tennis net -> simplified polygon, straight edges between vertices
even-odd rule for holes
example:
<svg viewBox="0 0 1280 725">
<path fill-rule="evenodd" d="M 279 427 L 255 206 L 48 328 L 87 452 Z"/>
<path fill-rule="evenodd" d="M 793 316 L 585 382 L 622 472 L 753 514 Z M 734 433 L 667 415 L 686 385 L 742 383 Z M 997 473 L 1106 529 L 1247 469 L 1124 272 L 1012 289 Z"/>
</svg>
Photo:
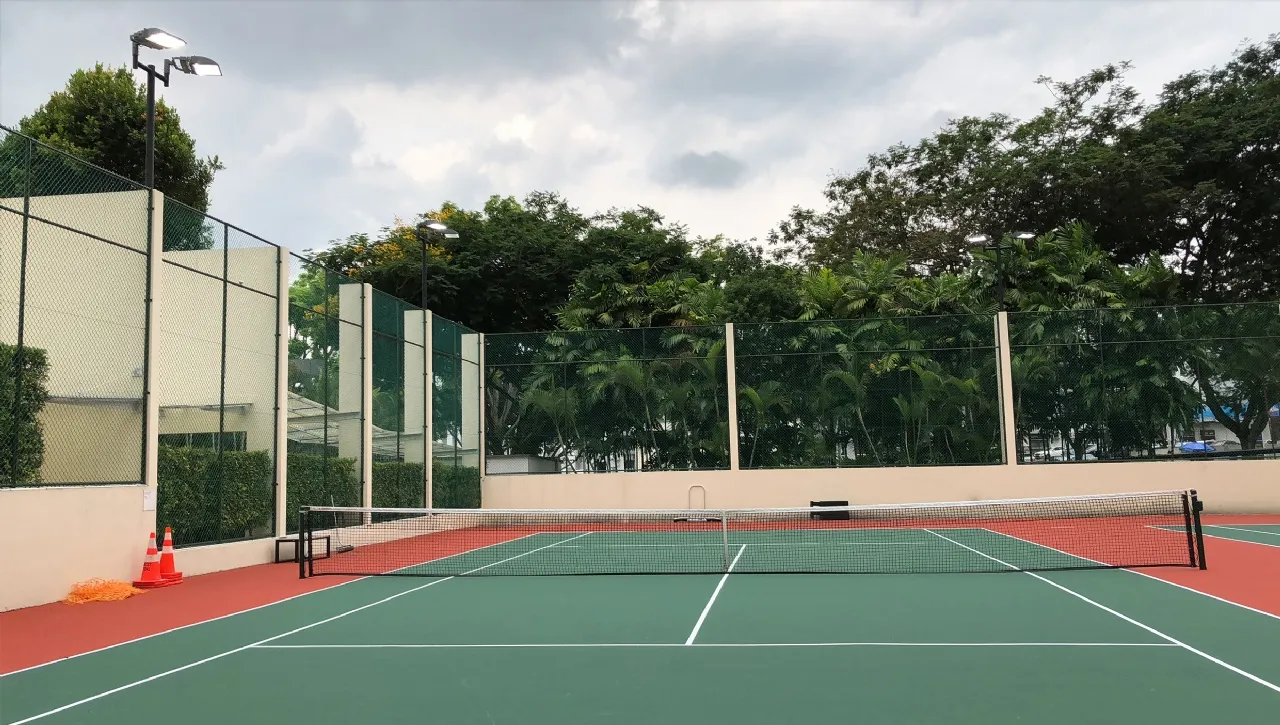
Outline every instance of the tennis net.
<svg viewBox="0 0 1280 725">
<path fill-rule="evenodd" d="M 301 512 L 300 574 L 447 576 L 723 573 L 958 573 L 1164 566 L 1205 567 L 1199 517 L 1201 506 L 1195 491 L 1161 491 L 1128 494 L 874 506 L 816 505 L 801 508 L 673 510 L 539 510 L 304 507 Z"/>
</svg>

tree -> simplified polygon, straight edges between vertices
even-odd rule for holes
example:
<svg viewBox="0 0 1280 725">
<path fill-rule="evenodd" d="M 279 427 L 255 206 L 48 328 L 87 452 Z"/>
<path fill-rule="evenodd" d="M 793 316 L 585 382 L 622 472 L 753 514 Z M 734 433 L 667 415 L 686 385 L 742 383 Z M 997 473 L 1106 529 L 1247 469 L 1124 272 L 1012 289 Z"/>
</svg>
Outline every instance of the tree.
<svg viewBox="0 0 1280 725">
<path fill-rule="evenodd" d="M 1163 146 L 1168 149 L 1169 169 L 1167 180 L 1175 195 L 1174 208 L 1159 219 L 1158 229 L 1176 258 L 1190 299 L 1211 301 L 1264 300 L 1280 298 L 1280 258 L 1275 252 L 1276 239 L 1280 239 L 1280 35 L 1272 35 L 1266 42 L 1245 46 L 1222 68 L 1191 72 L 1166 85 L 1158 103 L 1149 112 L 1135 141 L 1147 147 Z"/>
<path fill-rule="evenodd" d="M 53 93 L 47 102 L 19 122 L 19 131 L 64 152 L 139 183 L 144 183 L 146 128 L 146 86 L 136 82 L 127 68 L 114 69 L 98 64 L 92 69 L 81 69 L 72 74 L 64 90 Z M 217 156 L 198 158 L 195 151 L 195 141 L 182 127 L 177 112 L 163 100 L 156 100 L 155 187 L 171 198 L 202 212 L 208 209 L 210 188 L 216 173 L 225 168 Z"/>
<path fill-rule="evenodd" d="M 1023 229 L 1039 234 L 1075 221 L 1094 229 L 1103 252 L 1121 264 L 1138 263 L 1153 254 L 1175 258 L 1183 300 L 1234 301 L 1268 299 L 1280 294 L 1280 262 L 1270 248 L 1280 235 L 1280 35 L 1265 42 L 1242 47 L 1224 67 L 1192 72 L 1170 82 L 1153 105 L 1144 105 L 1125 79 L 1128 63 L 1110 64 L 1071 81 L 1038 78 L 1054 101 L 1035 116 L 1023 122 L 1000 113 L 953 120 L 930 137 L 871 155 L 862 169 L 834 178 L 826 188 L 827 209 L 795 208 L 770 236 L 782 253 L 810 266 L 839 267 L 860 251 L 905 255 L 912 274 L 935 275 L 963 270 L 968 252 L 964 237 L 977 231 L 995 235 Z"/>
</svg>

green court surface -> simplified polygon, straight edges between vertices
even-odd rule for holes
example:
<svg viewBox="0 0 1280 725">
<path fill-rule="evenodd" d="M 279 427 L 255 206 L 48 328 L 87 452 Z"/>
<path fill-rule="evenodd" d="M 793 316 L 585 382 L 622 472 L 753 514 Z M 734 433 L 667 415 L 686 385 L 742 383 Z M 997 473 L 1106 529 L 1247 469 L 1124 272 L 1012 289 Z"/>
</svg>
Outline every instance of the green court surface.
<svg viewBox="0 0 1280 725">
<path fill-rule="evenodd" d="M 1280 620 L 1126 570 L 1094 570 L 1029 573 L 819 574 L 389 577 L 363 579 L 244 613 L 0 678 L 0 722 L 120 725 L 145 720 L 197 725 L 269 722 L 329 723 L 570 724 L 859 722 L 864 723 L 1136 723 L 1275 723 L 1280 700 Z M 456 557 L 491 574 L 515 559 L 542 557 L 549 568 L 579 539 L 572 533 L 545 533 Z M 997 549 L 1001 537 L 957 530 L 944 533 L 964 556 L 1017 559 L 1018 551 Z M 741 540 L 730 553 L 741 567 L 779 555 L 763 540 Z M 592 552 L 601 556 L 641 541 L 609 539 Z"/>
<path fill-rule="evenodd" d="M 1280 547 L 1280 524 L 1233 524 L 1227 525 L 1205 524 L 1203 530 L 1205 535 L 1218 538 L 1222 538 Z"/>
</svg>

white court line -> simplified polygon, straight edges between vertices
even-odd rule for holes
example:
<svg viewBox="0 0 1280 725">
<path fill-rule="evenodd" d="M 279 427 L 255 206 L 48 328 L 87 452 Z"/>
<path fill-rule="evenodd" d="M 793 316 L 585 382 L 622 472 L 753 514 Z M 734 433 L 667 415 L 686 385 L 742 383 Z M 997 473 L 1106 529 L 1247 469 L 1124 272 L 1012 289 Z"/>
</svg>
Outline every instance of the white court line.
<svg viewBox="0 0 1280 725">
<path fill-rule="evenodd" d="M 1135 575 L 1181 589 L 1275 619 L 1280 620 L 1280 615 L 1275 614 L 1183 585 L 1154 576 L 1138 570 L 1126 568 L 1122 570 Z M 985 531 L 1053 551 L 1068 556 L 1104 566 L 1110 566 L 1109 564 L 1075 554 L 1070 554 L 1062 550 L 1005 533 L 989 529 L 984 529 Z M 1169 529 L 1160 529 L 1165 531 Z"/>
<path fill-rule="evenodd" d="M 1201 528 L 1217 528 L 1254 533 L 1268 535 L 1276 536 L 1280 537 L 1280 532 L 1266 531 L 1235 526 L 1208 524 L 1203 524 Z"/>
<path fill-rule="evenodd" d="M 1150 633 L 1220 666 L 1279 693 L 1280 686 L 1261 678 L 1191 646 L 1175 638 L 1091 599 L 1063 585 L 1036 573 L 1024 570 L 943 535 L 930 531 L 936 536 L 1015 571 L 1019 571 L 1043 582 L 1113 615 Z"/>
<path fill-rule="evenodd" d="M 669 643 L 526 643 L 474 644 L 315 644 L 293 645 L 262 645 L 253 648 L 262 650 L 271 649 L 282 650 L 301 649 L 497 649 L 520 648 L 678 648 L 691 647 L 714 648 L 769 648 L 792 647 L 1144 647 L 1171 648 L 1179 646 L 1169 643 L 1060 642 L 814 642 L 810 643 L 695 643 L 691 644 Z"/>
<path fill-rule="evenodd" d="M 375 575 L 367 575 L 341 582 L 335 585 L 302 593 L 256 606 L 173 628 L 71 655 L 6 673 L 0 674 L 0 678 L 11 676 L 122 646 L 142 641 L 174 632 L 269 607 L 323 591 L 328 591 L 343 586 L 375 577 Z M 394 570 L 391 573 L 447 559 L 540 535 L 548 532 L 536 532 L 529 534 L 442 557 L 421 562 Z"/>
<path fill-rule="evenodd" d="M 692 645 L 698 633 L 728 577 L 744 552 L 747 545 L 743 544 L 739 549 L 733 560 L 719 581 L 707 603 L 701 613 L 684 645 Z"/>
<path fill-rule="evenodd" d="M 1208 538 L 1226 541 L 1233 541 L 1238 543 L 1258 545 L 1275 548 L 1280 548 L 1280 543 L 1274 544 L 1244 539 L 1222 535 L 1216 535 L 1210 532 L 1206 531 L 1202 534 Z M 1176 528 L 1168 528 L 1158 525 L 1148 525 L 1148 528 L 1167 533 L 1181 534 L 1185 535 L 1185 529 L 1180 527 Z M 1269 532 L 1260 532 L 1247 529 L 1233 529 L 1240 531 L 1247 531 L 1253 533 L 1271 533 Z M 1203 528 L 1207 529 L 1214 525 L 1204 525 Z M 1216 526 L 1218 528 L 1230 528 L 1232 527 Z"/>
<path fill-rule="evenodd" d="M 541 547 L 456 575 L 434 580 L 422 585 L 346 611 L 334 616 L 297 628 L 178 667 L 132 682 L 24 719 L 9 723 L 9 725 L 23 725 L 46 717 L 159 679 L 243 651 L 328 623 L 452 579 L 458 576 L 464 576 L 556 546 L 562 543 L 586 536 L 589 532 Z"/>
<path fill-rule="evenodd" d="M 753 548 L 764 547 L 819 547 L 842 546 L 921 546 L 924 542 L 810 542 L 806 543 L 796 542 L 792 543 L 749 543 Z M 591 545 L 571 545 L 559 548 L 590 548 L 594 549 L 607 548 L 676 548 L 685 549 L 702 547 L 719 549 L 723 548 L 723 541 L 713 543 L 671 544 L 613 544 Z"/>
</svg>

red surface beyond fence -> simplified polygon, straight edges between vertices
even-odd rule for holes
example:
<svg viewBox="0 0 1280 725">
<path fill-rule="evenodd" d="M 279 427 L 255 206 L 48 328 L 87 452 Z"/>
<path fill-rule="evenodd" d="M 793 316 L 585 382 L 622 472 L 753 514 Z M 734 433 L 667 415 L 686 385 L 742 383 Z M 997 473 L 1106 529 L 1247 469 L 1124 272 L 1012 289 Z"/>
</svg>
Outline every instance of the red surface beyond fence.
<svg viewBox="0 0 1280 725">
<path fill-rule="evenodd" d="M 123 601 L 70 605 L 57 603 L 0 613 L 0 675 L 269 604 L 350 581 L 353 577 L 329 576 L 300 580 L 294 564 L 268 564 L 189 578 L 180 586 L 154 590 Z M 1280 548 L 1217 538 L 1207 539 L 1208 571 L 1189 568 L 1145 569 L 1143 574 L 1243 605 L 1280 617 Z M 1045 545 L 1066 544 L 1049 529 L 1009 528 L 1009 521 L 991 528 Z M 1266 516 L 1206 516 L 1204 522 L 1227 525 L 1280 524 L 1280 515 Z M 1105 560 L 1108 547 L 1119 545 L 1101 538 L 1096 551 L 1078 551 L 1078 538 L 1065 550 L 1069 553 Z M 448 552 L 437 546 L 434 553 L 441 555 Z M 1164 535 L 1152 529 L 1152 536 Z"/>
</svg>

